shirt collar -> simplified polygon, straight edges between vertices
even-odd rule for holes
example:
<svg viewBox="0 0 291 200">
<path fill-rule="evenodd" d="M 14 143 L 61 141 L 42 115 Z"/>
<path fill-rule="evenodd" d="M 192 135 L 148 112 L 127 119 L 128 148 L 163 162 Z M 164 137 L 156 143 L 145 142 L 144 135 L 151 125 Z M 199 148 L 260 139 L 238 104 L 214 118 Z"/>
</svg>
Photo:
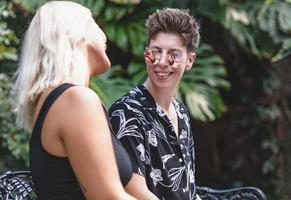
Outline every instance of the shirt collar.
<svg viewBox="0 0 291 200">
<path fill-rule="evenodd" d="M 153 110 L 154 108 L 159 115 L 159 116 L 163 117 L 165 114 L 163 110 L 156 102 L 153 97 L 144 85 L 139 85 L 135 87 L 130 91 L 130 95 L 134 97 L 135 98 L 140 99 L 140 103 L 144 106 L 144 109 Z M 178 115 L 180 114 L 182 110 L 179 109 L 181 109 L 178 102 L 174 97 L 173 99 L 173 103 L 175 107 L 176 111 L 178 111 Z"/>
<path fill-rule="evenodd" d="M 149 109 L 150 110 L 158 108 L 156 102 L 153 97 L 147 89 L 142 85 L 139 85 L 135 87 L 130 91 L 130 95 L 135 98 L 139 99 L 141 104 L 143 105 L 145 109 Z"/>
</svg>

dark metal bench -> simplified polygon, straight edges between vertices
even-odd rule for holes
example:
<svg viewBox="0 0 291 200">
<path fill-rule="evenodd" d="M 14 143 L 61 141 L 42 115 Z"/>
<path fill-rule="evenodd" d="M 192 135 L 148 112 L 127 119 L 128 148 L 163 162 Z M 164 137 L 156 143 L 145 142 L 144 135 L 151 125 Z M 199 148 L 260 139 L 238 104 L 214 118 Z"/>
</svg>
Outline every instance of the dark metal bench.
<svg viewBox="0 0 291 200">
<path fill-rule="evenodd" d="M 33 189 L 33 184 L 30 171 L 9 171 L 0 176 L 0 200 L 37 200 L 36 196 Z M 203 200 L 267 200 L 264 194 L 260 189 L 253 187 L 242 187 L 230 189 L 223 190 L 219 190 L 213 189 L 206 187 L 197 187 L 197 192 L 202 199 Z"/>
<path fill-rule="evenodd" d="M 229 189 L 221 189 L 223 190 L 214 189 L 207 187 L 201 187 L 197 186 L 197 192 L 201 198 L 203 200 L 266 200 L 266 197 L 264 193 L 259 189 L 255 187 L 241 187 Z"/>
<path fill-rule="evenodd" d="M 34 192 L 33 188 L 33 184 L 31 174 L 29 171 L 17 171 L 11 172 L 13 171 L 9 171 L 0 176 L 0 200 L 37 200 L 37 197 Z"/>
</svg>

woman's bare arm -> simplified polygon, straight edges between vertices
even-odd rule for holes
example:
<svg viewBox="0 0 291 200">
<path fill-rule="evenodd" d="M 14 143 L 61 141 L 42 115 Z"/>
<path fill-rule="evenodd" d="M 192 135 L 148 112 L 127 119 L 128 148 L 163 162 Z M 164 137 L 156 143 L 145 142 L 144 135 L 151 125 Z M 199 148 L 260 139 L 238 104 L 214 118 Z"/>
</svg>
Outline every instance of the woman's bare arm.
<svg viewBox="0 0 291 200">
<path fill-rule="evenodd" d="M 144 177 L 135 173 L 133 173 L 133 175 L 129 183 L 127 184 L 125 188 L 126 192 L 130 194 L 140 200 L 158 200 L 158 199 L 147 187 L 146 182 Z"/>
<path fill-rule="evenodd" d="M 108 199 L 112 200 L 116 199 L 133 200 L 134 198 L 127 194 L 124 190 L 120 181 L 112 144 L 110 131 L 108 126 L 106 117 L 104 113 L 100 99 L 93 91 L 85 87 L 76 86 L 71 88 L 70 88 L 62 103 L 63 105 L 62 109 L 58 112 L 60 116 L 55 116 L 60 119 L 58 132 L 64 146 L 65 151 L 87 199 L 93 200 L 102 199 Z"/>
</svg>

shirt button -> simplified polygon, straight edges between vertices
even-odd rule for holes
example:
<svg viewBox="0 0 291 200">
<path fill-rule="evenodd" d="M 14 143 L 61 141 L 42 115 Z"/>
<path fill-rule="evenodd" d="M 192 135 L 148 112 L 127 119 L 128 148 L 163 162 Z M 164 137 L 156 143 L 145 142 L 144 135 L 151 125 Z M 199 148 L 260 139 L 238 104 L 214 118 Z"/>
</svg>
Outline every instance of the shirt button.
<svg viewBox="0 0 291 200">
<path fill-rule="evenodd" d="M 179 158 L 179 162 L 182 162 L 183 161 L 182 158 Z"/>
</svg>

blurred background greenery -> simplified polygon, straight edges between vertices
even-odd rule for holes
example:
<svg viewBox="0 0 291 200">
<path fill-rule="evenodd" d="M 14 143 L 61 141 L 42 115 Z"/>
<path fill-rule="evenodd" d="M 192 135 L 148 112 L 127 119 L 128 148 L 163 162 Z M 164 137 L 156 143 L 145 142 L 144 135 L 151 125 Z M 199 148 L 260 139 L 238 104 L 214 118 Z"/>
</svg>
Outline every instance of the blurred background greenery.
<svg viewBox="0 0 291 200">
<path fill-rule="evenodd" d="M 105 32 L 108 38 L 108 48 L 107 52 L 112 62 L 112 69 L 104 75 L 93 79 L 90 86 L 100 95 L 107 107 L 118 97 L 125 93 L 133 86 L 142 82 L 146 75 L 143 53 L 146 40 L 145 20 L 149 14 L 164 7 L 174 7 L 188 9 L 199 20 L 201 27 L 202 42 L 197 51 L 197 59 L 192 70 L 185 74 L 176 97 L 185 102 L 191 112 L 196 152 L 196 184 L 218 188 L 225 188 L 250 185 L 260 187 L 267 195 L 268 199 L 277 199 L 284 200 L 291 199 L 291 62 L 291 0 L 175 0 L 166 1 L 158 0 L 75 0 L 91 9 L 97 22 Z M 0 7 L 0 172 L 13 169 L 24 169 L 28 167 L 28 148 L 29 134 L 15 127 L 9 96 L 12 74 L 16 70 L 20 44 L 24 33 L 37 7 L 47 1 L 44 0 L 1 0 Z"/>
</svg>

